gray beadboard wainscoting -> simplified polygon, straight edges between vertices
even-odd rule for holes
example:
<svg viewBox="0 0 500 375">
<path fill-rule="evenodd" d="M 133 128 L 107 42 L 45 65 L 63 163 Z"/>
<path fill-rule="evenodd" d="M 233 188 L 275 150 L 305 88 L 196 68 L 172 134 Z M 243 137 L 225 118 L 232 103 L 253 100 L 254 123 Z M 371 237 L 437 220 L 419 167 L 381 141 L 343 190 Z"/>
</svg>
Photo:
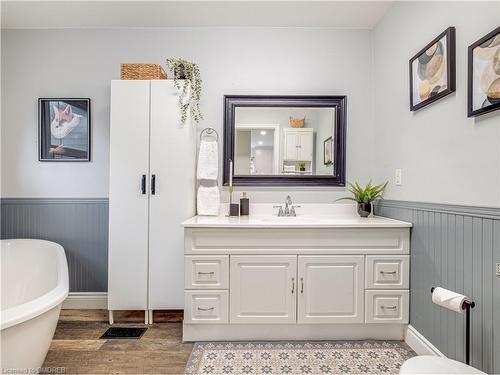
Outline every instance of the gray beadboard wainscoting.
<svg viewBox="0 0 500 375">
<path fill-rule="evenodd" d="M 108 199 L 49 199 L 45 198 L 11 199 L 4 198 L 0 200 L 1 208 L 1 238 L 33 238 L 49 240 L 59 243 L 65 248 L 69 269 L 70 292 L 107 292 L 108 244 Z"/>
<path fill-rule="evenodd" d="M 495 276 L 495 263 L 500 261 L 500 208 L 488 208 L 396 201 L 381 201 L 376 208 L 376 214 L 412 222 L 411 247 L 410 324 L 447 356 L 464 362 L 465 316 L 442 308 L 432 303 L 430 291 L 431 286 L 440 286 L 472 297 L 477 306 L 472 310 L 471 339 L 472 350 L 471 364 L 488 373 L 500 373 L 500 276 Z"/>
</svg>

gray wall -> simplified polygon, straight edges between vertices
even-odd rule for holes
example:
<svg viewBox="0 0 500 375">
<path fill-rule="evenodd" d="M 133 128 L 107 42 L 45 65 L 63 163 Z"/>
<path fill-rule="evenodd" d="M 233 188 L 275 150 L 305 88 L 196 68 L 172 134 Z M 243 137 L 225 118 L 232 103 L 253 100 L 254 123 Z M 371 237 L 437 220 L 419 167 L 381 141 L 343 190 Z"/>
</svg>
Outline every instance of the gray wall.
<svg viewBox="0 0 500 375">
<path fill-rule="evenodd" d="M 476 306 L 472 311 L 472 365 L 489 373 L 500 373 L 500 277 L 495 276 L 495 262 L 500 262 L 500 208 L 487 208 L 395 201 L 383 201 L 376 209 L 377 214 L 412 222 L 411 245 L 410 323 L 448 357 L 464 361 L 465 316 L 442 308 L 431 302 L 430 287 L 441 286 L 469 296 L 476 302 Z"/>
<path fill-rule="evenodd" d="M 2 192 L 3 198 L 36 197 L 108 197 L 109 131 L 109 94 L 110 80 L 119 78 L 119 65 L 123 62 L 164 62 L 167 57 L 183 57 L 198 63 L 204 79 L 202 106 L 205 119 L 199 128 L 213 126 L 222 134 L 223 94 L 344 94 L 348 96 L 347 175 L 349 179 L 368 180 L 373 173 L 371 158 L 366 156 L 372 153 L 371 71 L 372 61 L 371 30 L 347 30 L 292 28 L 202 28 L 122 29 L 2 30 L 2 63 L 1 67 L 2 109 Z M 92 149 L 93 161 L 89 163 L 38 163 L 37 158 L 37 98 L 46 96 L 90 97 L 92 101 Z M 321 202 L 330 201 L 344 194 L 343 189 L 317 189 L 313 195 L 310 188 L 295 191 L 293 197 L 298 201 Z M 291 189 L 246 189 L 253 202 L 281 202 Z M 223 194 L 223 200 L 227 200 L 227 194 Z"/>
<path fill-rule="evenodd" d="M 107 292 L 108 238 L 108 199 L 1 199 L 1 226 L 0 233 L 2 239 L 17 238 L 34 238 L 54 241 L 62 245 L 66 252 L 69 269 L 70 292 Z"/>
<path fill-rule="evenodd" d="M 500 111 L 474 118 L 467 118 L 467 47 L 475 41 L 500 25 L 500 2 L 434 2 L 410 2 L 393 2 L 388 12 L 375 28 L 373 35 L 374 58 L 375 152 L 375 181 L 391 180 L 385 198 L 416 201 L 500 207 Z M 416 112 L 409 112 L 409 93 L 408 60 L 448 26 L 456 26 L 456 92 Z M 394 175 L 397 168 L 403 169 L 403 186 L 394 186 Z"/>
</svg>

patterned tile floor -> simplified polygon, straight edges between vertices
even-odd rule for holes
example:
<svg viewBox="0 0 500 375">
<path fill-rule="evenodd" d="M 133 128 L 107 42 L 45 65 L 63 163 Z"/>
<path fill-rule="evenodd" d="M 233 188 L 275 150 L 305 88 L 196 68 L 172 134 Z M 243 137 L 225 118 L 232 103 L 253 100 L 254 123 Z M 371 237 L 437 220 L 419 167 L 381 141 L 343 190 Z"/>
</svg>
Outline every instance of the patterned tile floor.
<svg viewBox="0 0 500 375">
<path fill-rule="evenodd" d="M 375 374 L 393 374 L 398 373 L 400 367 L 405 360 L 416 355 L 404 342 L 396 341 L 341 341 L 319 342 L 212 342 L 196 343 L 186 367 L 186 374 L 358 374 L 362 373 Z"/>
</svg>

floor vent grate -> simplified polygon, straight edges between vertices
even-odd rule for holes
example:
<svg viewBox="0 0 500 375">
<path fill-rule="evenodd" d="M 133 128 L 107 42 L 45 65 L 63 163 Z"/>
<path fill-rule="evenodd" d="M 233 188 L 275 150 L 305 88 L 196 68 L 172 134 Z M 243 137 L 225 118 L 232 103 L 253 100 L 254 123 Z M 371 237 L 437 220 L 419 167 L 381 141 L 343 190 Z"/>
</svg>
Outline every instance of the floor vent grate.
<svg viewBox="0 0 500 375">
<path fill-rule="evenodd" d="M 110 327 L 99 339 L 137 339 L 141 338 L 147 329 L 148 328 L 141 328 L 119 327 Z"/>
</svg>

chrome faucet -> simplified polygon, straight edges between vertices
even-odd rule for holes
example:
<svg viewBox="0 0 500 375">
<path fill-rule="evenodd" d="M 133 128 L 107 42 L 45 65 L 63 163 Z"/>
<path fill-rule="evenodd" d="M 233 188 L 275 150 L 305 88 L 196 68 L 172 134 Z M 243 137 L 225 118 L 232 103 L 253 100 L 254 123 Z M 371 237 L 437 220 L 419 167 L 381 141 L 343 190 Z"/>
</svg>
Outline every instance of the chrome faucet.
<svg viewBox="0 0 500 375">
<path fill-rule="evenodd" d="M 284 215 L 286 216 L 290 216 L 290 205 L 293 209 L 292 203 L 292 200 L 290 195 L 287 195 L 285 202 L 285 206 Z"/>
<path fill-rule="evenodd" d="M 280 217 L 295 217 L 296 213 L 295 208 L 301 207 L 296 205 L 294 206 L 290 195 L 287 195 L 285 202 L 285 205 L 284 210 L 281 205 L 277 206 L 273 206 L 274 208 L 278 208 L 278 211 L 277 216 Z"/>
</svg>

